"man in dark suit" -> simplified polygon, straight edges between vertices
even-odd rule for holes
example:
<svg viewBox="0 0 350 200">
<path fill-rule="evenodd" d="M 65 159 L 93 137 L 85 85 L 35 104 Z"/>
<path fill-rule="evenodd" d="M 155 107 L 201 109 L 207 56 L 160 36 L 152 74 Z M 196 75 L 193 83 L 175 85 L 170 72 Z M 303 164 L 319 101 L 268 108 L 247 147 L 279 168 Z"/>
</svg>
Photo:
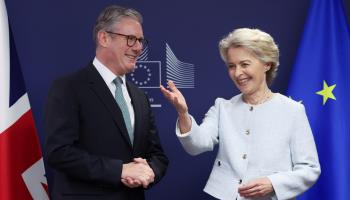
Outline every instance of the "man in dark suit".
<svg viewBox="0 0 350 200">
<path fill-rule="evenodd" d="M 59 79 L 54 82 L 50 90 L 47 101 L 45 111 L 46 151 L 48 164 L 54 169 L 54 179 L 52 191 L 52 199 L 89 199 L 138 200 L 144 199 L 144 189 L 156 183 L 164 176 L 168 164 L 168 160 L 162 149 L 154 119 L 147 97 L 141 90 L 131 83 L 125 80 L 125 75 L 133 70 L 139 55 L 147 43 L 143 35 L 141 15 L 135 10 L 118 6 L 109 6 L 99 15 L 94 28 L 94 37 L 96 44 L 96 57 L 87 67 L 71 75 Z"/>
</svg>

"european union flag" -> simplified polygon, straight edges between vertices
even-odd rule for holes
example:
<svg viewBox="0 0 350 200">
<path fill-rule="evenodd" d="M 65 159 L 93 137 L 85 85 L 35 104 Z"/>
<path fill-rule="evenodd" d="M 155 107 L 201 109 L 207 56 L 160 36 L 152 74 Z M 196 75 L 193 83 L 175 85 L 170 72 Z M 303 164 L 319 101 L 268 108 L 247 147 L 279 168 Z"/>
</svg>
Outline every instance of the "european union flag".
<svg viewBox="0 0 350 200">
<path fill-rule="evenodd" d="M 135 66 L 135 68 L 133 72 L 127 75 L 127 78 L 139 87 L 142 88 L 158 88 L 161 83 L 161 62 L 159 61 L 138 61 Z"/>
<path fill-rule="evenodd" d="M 311 4 L 309 15 L 305 27 L 303 36 L 289 85 L 288 95 L 295 100 L 300 101 L 305 105 L 306 109 L 313 132 L 318 150 L 322 173 L 318 181 L 313 188 L 304 194 L 300 199 L 308 199 L 347 200 L 350 196 L 350 32 L 346 20 L 342 0 L 313 0 Z"/>
</svg>

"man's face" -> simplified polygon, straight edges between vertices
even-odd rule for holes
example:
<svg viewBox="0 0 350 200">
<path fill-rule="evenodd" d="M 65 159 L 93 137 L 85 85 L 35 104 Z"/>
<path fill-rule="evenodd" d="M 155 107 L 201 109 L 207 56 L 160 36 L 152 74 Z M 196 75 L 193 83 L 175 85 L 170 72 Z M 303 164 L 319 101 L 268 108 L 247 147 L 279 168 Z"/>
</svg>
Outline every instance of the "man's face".
<svg viewBox="0 0 350 200">
<path fill-rule="evenodd" d="M 127 45 L 127 37 L 123 35 L 127 35 L 134 36 L 137 38 L 143 38 L 143 32 L 141 24 L 137 21 L 129 17 L 125 17 L 115 24 L 111 32 L 117 33 L 122 35 L 108 34 L 110 38 L 106 46 L 108 54 L 108 61 L 107 65 L 112 68 L 111 70 L 118 73 L 118 75 L 122 75 L 126 74 L 130 72 L 134 69 L 138 56 L 142 53 L 142 46 L 138 41 L 131 47 Z"/>
</svg>

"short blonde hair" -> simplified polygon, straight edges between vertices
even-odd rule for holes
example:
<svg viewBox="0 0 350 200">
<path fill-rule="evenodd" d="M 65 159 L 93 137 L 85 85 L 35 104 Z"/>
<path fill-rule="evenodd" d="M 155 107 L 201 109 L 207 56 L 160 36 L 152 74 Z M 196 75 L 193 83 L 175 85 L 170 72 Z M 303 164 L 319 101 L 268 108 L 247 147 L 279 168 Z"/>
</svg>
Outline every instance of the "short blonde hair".
<svg viewBox="0 0 350 200">
<path fill-rule="evenodd" d="M 228 49 L 232 47 L 242 47 L 252 52 L 256 57 L 258 59 L 263 63 L 270 64 L 271 68 L 266 73 L 266 81 L 268 85 L 271 85 L 277 74 L 279 63 L 279 51 L 278 47 L 271 36 L 269 34 L 258 29 L 243 28 L 239 28 L 234 30 L 219 42 L 219 49 L 221 57 L 226 64 L 227 62 L 227 57 Z"/>
</svg>

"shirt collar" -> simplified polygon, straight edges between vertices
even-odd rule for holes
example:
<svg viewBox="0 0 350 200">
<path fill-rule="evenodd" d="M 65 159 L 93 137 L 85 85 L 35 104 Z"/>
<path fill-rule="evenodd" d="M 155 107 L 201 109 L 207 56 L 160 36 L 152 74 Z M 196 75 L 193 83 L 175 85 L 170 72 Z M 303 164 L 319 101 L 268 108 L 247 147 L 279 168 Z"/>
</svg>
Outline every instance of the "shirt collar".
<svg viewBox="0 0 350 200">
<path fill-rule="evenodd" d="M 93 64 L 104 80 L 107 84 L 111 84 L 113 81 L 117 76 L 108 68 L 104 65 L 95 57 L 93 61 Z M 121 76 L 119 76 L 122 80 L 124 85 L 127 82 L 125 82 L 126 80 L 125 75 Z"/>
</svg>

